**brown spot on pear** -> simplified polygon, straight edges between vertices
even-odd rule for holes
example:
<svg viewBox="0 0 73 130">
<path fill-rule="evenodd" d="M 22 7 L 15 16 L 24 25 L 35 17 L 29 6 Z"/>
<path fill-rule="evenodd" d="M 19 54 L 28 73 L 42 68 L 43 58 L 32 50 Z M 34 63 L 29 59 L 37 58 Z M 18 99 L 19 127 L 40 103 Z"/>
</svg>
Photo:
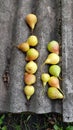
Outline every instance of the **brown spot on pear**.
<svg viewBox="0 0 73 130">
<path fill-rule="evenodd" d="M 25 66 L 26 73 L 27 72 L 33 74 L 37 71 L 38 67 L 36 63 L 33 61 L 29 61 Z"/>
<path fill-rule="evenodd" d="M 59 51 L 60 47 L 58 42 L 54 40 L 50 42 L 49 42 L 47 46 L 48 51 L 51 52 L 58 54 L 59 54 Z"/>
<path fill-rule="evenodd" d="M 20 44 L 16 47 L 19 49 L 23 52 L 27 52 L 29 49 L 30 48 L 28 43 L 26 42 Z"/>
<path fill-rule="evenodd" d="M 43 73 L 41 76 L 42 84 L 43 82 L 43 87 L 45 87 L 50 78 L 50 75 L 47 73 Z"/>
<path fill-rule="evenodd" d="M 36 60 L 39 56 L 39 53 L 36 49 L 32 48 L 28 50 L 26 54 L 26 61 Z"/>
<path fill-rule="evenodd" d="M 52 86 L 60 89 L 60 85 L 59 80 L 57 77 L 53 76 L 51 76 L 48 82 L 48 83 L 52 88 Z"/>
<path fill-rule="evenodd" d="M 24 93 L 26 96 L 27 100 L 29 100 L 34 93 L 35 91 L 34 87 L 31 85 L 26 85 L 24 88 Z"/>
<path fill-rule="evenodd" d="M 32 35 L 28 37 L 27 41 L 29 45 L 30 46 L 34 47 L 35 46 L 38 44 L 38 40 L 37 36 L 33 35 Z"/>
<path fill-rule="evenodd" d="M 64 96 L 57 88 L 53 87 L 49 87 L 48 90 L 48 92 L 47 93 L 49 98 L 52 99 L 63 99 L 64 97 Z"/>
<path fill-rule="evenodd" d="M 24 75 L 24 80 L 25 84 L 30 85 L 35 83 L 36 81 L 36 76 L 32 74 L 30 74 L 26 72 Z"/>
<path fill-rule="evenodd" d="M 33 30 L 37 22 L 37 16 L 34 14 L 28 14 L 25 19 L 27 23 L 30 27 L 32 30 Z"/>
</svg>

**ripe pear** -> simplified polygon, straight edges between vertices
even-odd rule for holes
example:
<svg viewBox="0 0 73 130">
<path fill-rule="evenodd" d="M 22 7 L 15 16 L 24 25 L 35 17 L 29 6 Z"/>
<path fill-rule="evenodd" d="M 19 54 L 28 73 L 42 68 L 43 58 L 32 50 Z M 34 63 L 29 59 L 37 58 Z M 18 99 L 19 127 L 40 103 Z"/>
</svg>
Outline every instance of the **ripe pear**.
<svg viewBox="0 0 73 130">
<path fill-rule="evenodd" d="M 34 47 L 35 46 L 38 44 L 38 40 L 37 36 L 33 35 L 32 35 L 28 37 L 27 42 L 29 45 L 30 46 Z"/>
<path fill-rule="evenodd" d="M 38 67 L 36 63 L 33 61 L 29 61 L 25 66 L 26 73 L 27 72 L 33 74 L 37 71 Z"/>
<path fill-rule="evenodd" d="M 49 87 L 48 90 L 48 92 L 47 93 L 49 98 L 52 99 L 63 99 L 64 97 L 64 96 L 57 88 L 53 87 Z"/>
<path fill-rule="evenodd" d="M 30 85 L 35 83 L 36 81 L 36 76 L 32 74 L 30 74 L 26 72 L 24 75 L 24 80 L 25 84 Z"/>
<path fill-rule="evenodd" d="M 51 76 L 48 82 L 48 83 L 52 88 L 52 86 L 57 88 L 60 89 L 60 85 L 59 80 L 57 77 L 53 76 Z"/>
<path fill-rule="evenodd" d="M 50 53 L 45 61 L 44 65 L 45 64 L 55 64 L 59 63 L 60 59 L 60 58 L 57 54 L 53 53 Z"/>
<path fill-rule="evenodd" d="M 54 41 L 49 42 L 47 46 L 48 51 L 51 52 L 58 54 L 59 54 L 59 47 L 60 49 L 59 44 L 58 42 L 53 40 Z"/>
<path fill-rule="evenodd" d="M 37 16 L 34 14 L 28 14 L 25 19 L 27 23 L 30 27 L 32 30 L 33 30 L 37 22 Z"/>
<path fill-rule="evenodd" d="M 50 78 L 50 75 L 47 73 L 43 73 L 41 76 L 42 84 L 43 82 L 43 87 L 45 87 Z"/>
<path fill-rule="evenodd" d="M 36 49 L 32 48 L 28 50 L 26 54 L 26 61 L 36 60 L 39 56 L 39 53 Z"/>
<path fill-rule="evenodd" d="M 19 49 L 23 52 L 27 52 L 29 49 L 30 48 L 28 43 L 26 42 L 20 44 L 16 47 Z"/>
<path fill-rule="evenodd" d="M 59 77 L 61 71 L 61 67 L 58 65 L 51 65 L 49 68 L 49 73 L 54 76 Z"/>
<path fill-rule="evenodd" d="M 26 85 L 24 88 L 24 92 L 26 96 L 27 100 L 29 100 L 34 93 L 35 91 L 34 87 L 32 85 L 30 86 L 31 85 Z"/>
</svg>

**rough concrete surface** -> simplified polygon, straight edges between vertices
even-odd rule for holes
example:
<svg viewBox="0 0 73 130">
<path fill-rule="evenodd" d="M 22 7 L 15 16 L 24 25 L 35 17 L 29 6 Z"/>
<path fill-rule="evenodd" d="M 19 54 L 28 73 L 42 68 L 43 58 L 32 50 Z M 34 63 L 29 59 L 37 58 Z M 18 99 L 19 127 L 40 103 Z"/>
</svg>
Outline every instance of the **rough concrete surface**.
<svg viewBox="0 0 73 130">
<path fill-rule="evenodd" d="M 32 112 L 41 114 L 42 113 L 46 113 L 53 112 L 62 113 L 64 121 L 69 122 L 73 121 L 73 104 L 72 100 L 73 94 L 73 42 L 73 38 L 72 34 L 73 30 L 73 22 L 72 24 L 73 18 L 73 1 L 71 0 L 70 1 L 66 0 L 36 0 L 37 1 L 29 0 L 0 0 L 0 111 L 3 112 L 10 112 L 17 113 L 25 111 L 26 112 Z M 48 55 L 48 51 L 46 51 L 46 47 L 48 42 L 52 40 L 58 40 L 62 47 L 61 56 L 62 54 L 62 63 L 60 63 L 60 64 L 62 68 L 62 75 L 63 79 L 61 85 L 63 90 L 65 94 L 65 96 L 64 100 L 50 100 L 47 96 L 46 92 L 47 92 L 48 85 L 47 84 L 45 92 L 43 95 L 42 90 L 42 84 L 40 78 L 42 72 L 44 72 L 48 72 L 48 70 L 49 66 L 45 65 L 41 73 L 41 69 L 40 71 L 41 65 L 47 56 Z M 36 61 L 38 65 L 38 70 L 36 74 L 37 78 L 37 82 L 34 84 L 35 88 L 35 93 L 29 102 L 27 101 L 25 96 L 23 92 L 23 88 L 25 85 L 23 81 L 24 74 L 25 70 L 24 68 L 26 63 L 25 58 L 25 54 L 24 54 L 18 50 L 15 46 L 27 40 L 28 36 L 32 34 L 30 29 L 27 25 L 25 21 L 25 16 L 30 13 L 33 13 L 37 15 L 38 19 L 38 22 L 33 32 L 33 34 L 37 36 L 39 40 L 39 45 L 35 48 L 39 51 L 40 55 L 38 59 Z M 3 82 L 4 77 L 3 79 L 4 74 L 6 77 L 6 73 L 9 78 L 8 77 L 7 82 Z"/>
</svg>

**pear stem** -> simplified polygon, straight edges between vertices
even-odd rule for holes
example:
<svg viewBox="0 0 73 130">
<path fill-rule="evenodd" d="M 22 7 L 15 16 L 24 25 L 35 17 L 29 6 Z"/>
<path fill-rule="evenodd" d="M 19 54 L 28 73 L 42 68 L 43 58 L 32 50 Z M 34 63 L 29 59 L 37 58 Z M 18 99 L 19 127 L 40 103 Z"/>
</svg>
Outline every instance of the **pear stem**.
<svg viewBox="0 0 73 130">
<path fill-rule="evenodd" d="M 64 92 L 59 88 L 58 89 L 63 95 L 64 97 Z"/>
<path fill-rule="evenodd" d="M 33 29 L 31 29 L 31 33 L 33 36 Z"/>
<path fill-rule="evenodd" d="M 43 82 L 43 87 L 45 87 L 46 86 L 46 82 Z"/>
<path fill-rule="evenodd" d="M 44 65 L 45 65 L 45 61 L 41 66 L 41 73 Z"/>
<path fill-rule="evenodd" d="M 44 87 L 42 91 L 41 92 L 43 96 L 45 92 L 45 88 Z"/>
<path fill-rule="evenodd" d="M 59 77 L 60 80 L 63 80 L 63 78 Z"/>
<path fill-rule="evenodd" d="M 27 100 L 31 99 L 30 98 L 30 96 L 27 96 Z"/>
</svg>

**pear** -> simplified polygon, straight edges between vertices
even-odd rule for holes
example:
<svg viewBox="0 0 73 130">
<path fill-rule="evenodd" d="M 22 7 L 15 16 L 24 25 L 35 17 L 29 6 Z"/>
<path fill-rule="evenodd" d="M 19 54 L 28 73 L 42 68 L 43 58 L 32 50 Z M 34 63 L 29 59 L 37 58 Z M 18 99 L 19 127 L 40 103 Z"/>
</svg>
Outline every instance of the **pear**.
<svg viewBox="0 0 73 130">
<path fill-rule="evenodd" d="M 32 48 L 28 50 L 26 54 L 26 61 L 36 60 L 39 56 L 39 53 L 36 49 Z"/>
<path fill-rule="evenodd" d="M 43 87 L 45 87 L 50 78 L 50 75 L 47 73 L 43 73 L 41 76 L 42 84 L 43 82 Z"/>
<path fill-rule="evenodd" d="M 49 73 L 54 76 L 59 77 L 61 71 L 61 67 L 58 65 L 51 65 L 49 68 Z"/>
<path fill-rule="evenodd" d="M 31 85 L 26 85 L 24 88 L 24 92 L 26 96 L 27 100 L 29 100 L 34 93 L 35 91 L 34 87 Z"/>
<path fill-rule="evenodd" d="M 53 40 L 54 41 L 49 42 L 47 46 L 48 51 L 51 52 L 58 54 L 59 54 L 59 47 L 60 49 L 59 44 L 57 41 Z"/>
<path fill-rule="evenodd" d="M 49 89 L 48 87 L 48 92 L 47 93 L 49 98 L 52 99 L 63 99 L 64 97 L 64 96 L 58 89 L 54 87 L 50 87 Z"/>
<path fill-rule="evenodd" d="M 49 85 L 57 88 L 60 89 L 59 79 L 57 77 L 53 76 L 51 76 L 48 82 Z"/>
<path fill-rule="evenodd" d="M 37 36 L 33 35 L 32 35 L 28 37 L 27 42 L 29 45 L 30 46 L 34 47 L 35 46 L 38 44 L 38 40 Z"/>
<path fill-rule="evenodd" d="M 16 47 L 19 49 L 23 52 L 27 52 L 29 49 L 30 48 L 28 43 L 26 42 L 20 44 Z"/>
<path fill-rule="evenodd" d="M 33 30 L 37 22 L 37 16 L 34 14 L 28 14 L 25 19 L 27 23 L 30 27 L 32 30 Z"/>
<path fill-rule="evenodd" d="M 24 75 L 24 80 L 25 84 L 30 85 L 35 83 L 36 81 L 36 76 L 32 74 L 26 73 Z"/>
<path fill-rule="evenodd" d="M 57 54 L 53 53 L 50 53 L 44 63 L 45 64 L 55 64 L 59 63 L 60 59 L 60 58 Z"/>
<path fill-rule="evenodd" d="M 33 61 L 29 61 L 25 66 L 26 73 L 27 72 L 33 74 L 37 71 L 38 67 L 36 63 Z"/>
</svg>

